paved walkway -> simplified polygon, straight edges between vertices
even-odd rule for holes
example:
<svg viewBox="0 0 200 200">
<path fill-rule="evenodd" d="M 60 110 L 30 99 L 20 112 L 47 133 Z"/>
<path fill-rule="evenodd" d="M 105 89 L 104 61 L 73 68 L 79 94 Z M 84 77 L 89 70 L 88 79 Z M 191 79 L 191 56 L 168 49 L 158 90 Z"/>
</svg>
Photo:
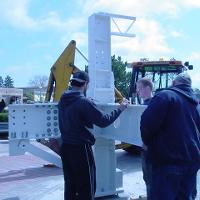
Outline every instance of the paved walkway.
<svg viewBox="0 0 200 200">
<path fill-rule="evenodd" d="M 8 141 L 0 141 L 0 200 L 63 200 L 63 180 L 62 169 L 55 167 L 45 167 L 42 165 L 47 164 L 47 162 L 29 154 L 21 156 L 8 156 Z M 142 179 L 141 162 L 140 157 L 131 155 L 122 150 L 117 150 L 116 153 L 117 160 L 117 164 L 118 168 L 122 170 L 124 174 L 124 192 L 118 196 L 98 198 L 101 200 L 128 200 L 129 196 L 133 196 L 133 193 L 136 198 L 140 195 L 145 195 L 145 185 Z M 199 172 L 198 179 L 198 191 L 200 194 L 200 173 Z M 200 195 L 198 194 L 197 200 L 200 200 Z"/>
</svg>

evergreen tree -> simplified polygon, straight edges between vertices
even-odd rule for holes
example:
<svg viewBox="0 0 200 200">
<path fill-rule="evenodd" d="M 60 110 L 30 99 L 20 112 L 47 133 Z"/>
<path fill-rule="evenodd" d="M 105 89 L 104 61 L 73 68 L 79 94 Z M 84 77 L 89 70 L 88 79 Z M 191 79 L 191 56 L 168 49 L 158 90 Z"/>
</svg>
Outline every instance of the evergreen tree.
<svg viewBox="0 0 200 200">
<path fill-rule="evenodd" d="M 2 76 L 0 76 L 0 87 L 3 87 L 4 86 L 4 82 Z"/>
<path fill-rule="evenodd" d="M 114 74 L 114 84 L 115 86 L 124 97 L 128 97 L 129 90 L 131 79 L 131 72 L 126 72 L 127 62 L 123 62 L 120 56 L 116 57 L 114 54 L 113 56 L 111 56 L 112 65 L 112 69 Z M 88 66 L 85 66 L 85 71 L 88 72 Z"/>
<path fill-rule="evenodd" d="M 27 100 L 34 101 L 34 93 L 32 92 L 28 92 L 24 94 L 25 95 L 23 96 L 27 98 Z"/>
<path fill-rule="evenodd" d="M 7 75 L 4 80 L 4 87 L 9 88 L 13 88 L 14 86 L 14 82 L 12 78 L 8 75 Z"/>
<path fill-rule="evenodd" d="M 121 92 L 123 96 L 128 97 L 129 90 L 131 79 L 131 72 L 126 72 L 127 62 L 123 62 L 120 56 L 119 56 L 116 58 L 114 54 L 111 58 L 112 60 L 112 68 L 114 75 L 114 83 L 116 88 Z"/>
</svg>

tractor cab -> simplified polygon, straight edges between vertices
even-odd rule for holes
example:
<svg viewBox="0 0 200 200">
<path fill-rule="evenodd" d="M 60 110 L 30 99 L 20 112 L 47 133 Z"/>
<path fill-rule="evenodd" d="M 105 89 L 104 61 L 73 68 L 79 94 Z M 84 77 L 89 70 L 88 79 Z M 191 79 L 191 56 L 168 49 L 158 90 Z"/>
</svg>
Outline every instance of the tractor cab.
<svg viewBox="0 0 200 200">
<path fill-rule="evenodd" d="M 137 101 L 140 105 L 141 101 L 138 97 L 136 91 L 136 84 L 139 79 L 143 77 L 147 77 L 151 79 L 154 84 L 154 88 L 153 90 L 154 94 L 155 92 L 163 89 L 169 87 L 172 83 L 172 81 L 176 75 L 186 70 L 192 70 L 193 66 L 188 63 L 190 62 L 185 62 L 184 64 L 180 61 L 173 59 L 172 59 L 168 61 L 161 60 L 157 61 L 150 61 L 146 59 L 142 59 L 138 62 L 134 62 L 128 65 L 131 69 L 132 67 L 132 74 L 130 87 L 129 92 L 129 100 L 131 97 L 132 103 L 137 103 L 134 101 Z"/>
</svg>

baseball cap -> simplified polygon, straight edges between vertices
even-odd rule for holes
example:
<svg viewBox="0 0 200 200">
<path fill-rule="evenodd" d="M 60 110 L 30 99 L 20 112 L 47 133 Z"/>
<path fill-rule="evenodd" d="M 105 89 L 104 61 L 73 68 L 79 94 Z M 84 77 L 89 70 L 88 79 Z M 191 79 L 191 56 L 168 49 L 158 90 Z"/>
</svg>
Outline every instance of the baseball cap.
<svg viewBox="0 0 200 200">
<path fill-rule="evenodd" d="M 87 73 L 84 71 L 79 71 L 74 73 L 72 79 L 71 77 L 71 81 L 76 81 L 80 83 L 89 82 L 89 78 L 88 73 Z"/>
<path fill-rule="evenodd" d="M 190 86 L 191 86 L 192 80 L 191 82 L 191 78 L 188 73 L 184 72 L 183 72 L 179 74 L 178 74 L 174 80 L 179 83 L 182 84 L 186 84 Z"/>
</svg>

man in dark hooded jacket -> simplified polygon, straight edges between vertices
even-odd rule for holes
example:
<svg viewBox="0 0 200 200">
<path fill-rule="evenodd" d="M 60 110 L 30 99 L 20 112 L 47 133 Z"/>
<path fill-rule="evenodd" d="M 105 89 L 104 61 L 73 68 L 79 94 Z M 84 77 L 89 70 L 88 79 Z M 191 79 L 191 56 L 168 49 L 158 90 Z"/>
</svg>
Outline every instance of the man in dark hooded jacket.
<svg viewBox="0 0 200 200">
<path fill-rule="evenodd" d="M 150 200 L 191 200 L 193 195 L 194 188 L 196 187 L 196 180 L 197 172 L 200 167 L 200 119 L 198 101 L 191 88 L 191 80 L 188 74 L 184 73 L 181 73 L 174 79 L 172 87 L 156 94 L 152 99 L 149 105 L 141 117 L 141 134 L 144 144 L 148 146 L 148 152 L 150 155 L 152 162 L 152 182 Z"/>
<path fill-rule="evenodd" d="M 0 103 L 0 112 L 3 110 L 6 105 L 5 104 L 4 100 L 1 100 Z"/>
<path fill-rule="evenodd" d="M 5 98 L 0 101 L 0 112 L 7 106 L 9 106 L 7 105 L 13 102 L 13 100 L 14 97 L 13 96 L 9 96 Z"/>
<path fill-rule="evenodd" d="M 82 71 L 74 73 L 72 80 L 71 81 L 72 90 L 65 91 L 62 96 L 59 103 L 59 126 L 61 134 L 62 141 L 61 152 L 61 157 L 63 165 L 64 178 L 65 184 L 65 190 L 64 192 L 65 200 L 94 200 L 95 193 L 96 189 L 96 176 L 95 163 L 92 150 L 92 146 L 95 142 L 95 137 L 90 132 L 87 128 L 93 128 L 93 125 L 96 125 L 100 127 L 105 127 L 109 125 L 114 122 L 121 113 L 127 106 L 128 102 L 124 100 L 118 109 L 114 110 L 109 114 L 103 114 L 96 106 L 93 101 L 85 97 L 86 91 L 88 87 L 89 79 L 88 74 Z"/>
</svg>

